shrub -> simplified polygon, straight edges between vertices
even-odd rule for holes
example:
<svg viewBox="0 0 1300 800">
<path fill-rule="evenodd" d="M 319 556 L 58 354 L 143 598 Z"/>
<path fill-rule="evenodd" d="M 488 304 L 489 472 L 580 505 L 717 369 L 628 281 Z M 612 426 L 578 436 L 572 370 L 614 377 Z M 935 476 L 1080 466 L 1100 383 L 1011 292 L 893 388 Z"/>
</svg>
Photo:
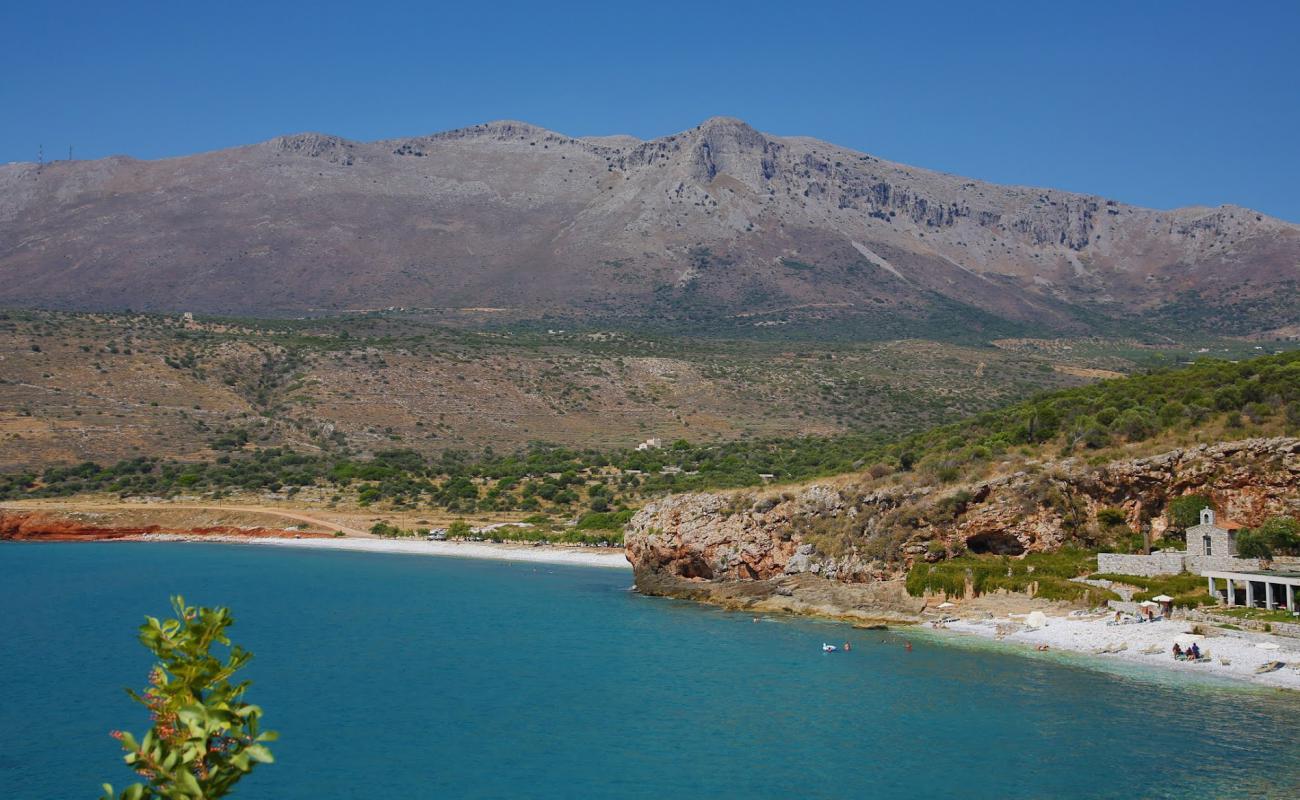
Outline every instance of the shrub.
<svg viewBox="0 0 1300 800">
<path fill-rule="evenodd" d="M 1212 503 L 1209 497 L 1203 494 L 1189 494 L 1170 501 L 1166 508 L 1166 518 L 1170 526 L 1181 531 L 1198 524 L 1201 510 L 1207 507 L 1212 507 Z"/>
<path fill-rule="evenodd" d="M 1127 524 L 1127 517 L 1123 509 L 1114 508 L 1103 508 L 1098 510 L 1097 515 L 1098 524 L 1104 527 L 1116 527 Z"/>
<path fill-rule="evenodd" d="M 630 520 L 634 512 L 630 510 L 611 512 L 590 512 L 582 515 L 575 527 L 578 530 L 621 530 Z"/>
<path fill-rule="evenodd" d="M 977 594 L 1002 589 L 1025 593 L 1033 582 L 1038 584 L 1039 595 L 1051 599 L 1073 600 L 1090 598 L 1087 585 L 1075 583 L 1069 579 L 1088 573 L 1096 564 L 1095 555 L 1087 551 L 1068 548 L 1055 553 L 1034 553 L 1017 560 L 1005 556 L 965 555 L 934 564 L 919 561 L 909 570 L 905 583 L 908 593 L 918 597 L 927 591 L 943 591 L 951 595 L 963 594 L 968 575 Z"/>
<path fill-rule="evenodd" d="M 1252 531 L 1254 535 L 1259 537 L 1272 552 L 1293 555 L 1300 553 L 1300 522 L 1293 518 L 1285 516 L 1274 516 Z M 1238 546 L 1240 548 L 1240 540 Z"/>
<path fill-rule="evenodd" d="M 402 528 L 382 522 L 378 522 L 371 526 L 370 533 L 381 537 L 388 538 L 410 537 L 415 535 L 414 531 Z"/>
<path fill-rule="evenodd" d="M 150 617 L 139 629 L 139 641 L 158 659 L 149 676 L 150 686 L 141 694 L 128 690 L 130 696 L 149 710 L 154 724 L 140 740 L 121 730 L 112 733 L 127 753 L 124 760 L 148 781 L 128 786 L 119 796 L 108 783 L 103 785 L 104 798 L 128 800 L 193 800 L 225 797 L 257 764 L 274 762 L 266 743 L 277 738 L 275 732 L 260 732 L 261 708 L 242 701 L 250 682 L 231 683 L 231 677 L 251 660 L 253 654 L 231 643 L 225 631 L 235 622 L 226 608 L 196 608 L 185 606 L 181 596 L 171 598 L 176 618 L 163 621 Z M 210 652 L 214 644 L 229 648 L 224 661 Z"/>
<path fill-rule="evenodd" d="M 1204 597 L 1212 599 L 1206 591 L 1205 579 L 1198 575 L 1187 573 L 1169 576 L 1141 576 L 1107 573 L 1097 573 L 1090 576 L 1094 579 L 1107 580 L 1137 587 L 1142 590 L 1134 595 L 1136 601 L 1148 600 L 1162 594 L 1177 597 L 1199 593 Z"/>
<path fill-rule="evenodd" d="M 1273 552 L 1269 542 L 1265 537 L 1256 532 L 1249 530 L 1244 530 L 1238 533 L 1236 540 L 1237 556 L 1244 558 L 1273 559 Z"/>
</svg>

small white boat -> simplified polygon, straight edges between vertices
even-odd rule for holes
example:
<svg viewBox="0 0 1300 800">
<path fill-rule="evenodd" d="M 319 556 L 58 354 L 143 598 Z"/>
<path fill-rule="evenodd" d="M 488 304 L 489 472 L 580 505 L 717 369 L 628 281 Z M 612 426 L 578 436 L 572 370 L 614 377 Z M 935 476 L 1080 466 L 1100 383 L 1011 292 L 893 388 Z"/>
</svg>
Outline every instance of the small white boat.
<svg viewBox="0 0 1300 800">
<path fill-rule="evenodd" d="M 835 652 L 837 650 L 836 646 L 827 643 L 823 643 L 822 647 L 822 651 L 825 653 Z"/>
</svg>

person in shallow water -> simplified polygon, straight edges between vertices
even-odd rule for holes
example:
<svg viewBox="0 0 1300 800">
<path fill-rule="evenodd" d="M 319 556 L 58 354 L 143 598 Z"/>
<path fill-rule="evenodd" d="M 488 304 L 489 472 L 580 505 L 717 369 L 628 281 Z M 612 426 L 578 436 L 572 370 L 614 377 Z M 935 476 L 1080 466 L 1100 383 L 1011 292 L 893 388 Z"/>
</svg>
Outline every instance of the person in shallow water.
<svg viewBox="0 0 1300 800">
<path fill-rule="evenodd" d="M 845 642 L 843 646 L 843 650 L 846 652 L 851 651 L 851 645 L 849 642 Z"/>
<path fill-rule="evenodd" d="M 906 652 L 911 652 L 913 648 L 911 642 L 906 642 L 905 647 Z"/>
</svg>

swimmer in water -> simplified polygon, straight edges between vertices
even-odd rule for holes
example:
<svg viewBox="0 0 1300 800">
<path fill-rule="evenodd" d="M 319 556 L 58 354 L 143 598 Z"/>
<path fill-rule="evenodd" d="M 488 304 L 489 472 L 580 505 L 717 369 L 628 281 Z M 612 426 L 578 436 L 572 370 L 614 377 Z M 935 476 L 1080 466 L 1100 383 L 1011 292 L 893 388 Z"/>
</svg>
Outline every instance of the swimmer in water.
<svg viewBox="0 0 1300 800">
<path fill-rule="evenodd" d="M 907 642 L 905 645 L 905 649 L 907 652 L 911 652 L 913 648 L 911 642 Z"/>
</svg>

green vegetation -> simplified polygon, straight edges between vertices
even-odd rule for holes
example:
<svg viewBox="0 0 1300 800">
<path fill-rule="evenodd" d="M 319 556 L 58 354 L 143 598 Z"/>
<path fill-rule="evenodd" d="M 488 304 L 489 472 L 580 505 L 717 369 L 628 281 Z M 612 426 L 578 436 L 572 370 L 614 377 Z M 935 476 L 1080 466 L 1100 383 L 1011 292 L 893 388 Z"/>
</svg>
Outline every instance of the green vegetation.
<svg viewBox="0 0 1300 800">
<path fill-rule="evenodd" d="M 0 475 L 0 499 L 67 496 L 87 492 L 108 492 L 124 497 L 248 491 L 277 492 L 312 486 L 354 490 L 361 506 L 387 501 L 399 508 L 440 507 L 456 513 L 551 510 L 567 514 L 584 507 L 600 513 L 619 512 L 640 497 L 673 491 L 750 486 L 762 483 L 761 472 L 796 480 L 849 471 L 865 445 L 858 439 L 811 439 L 765 440 L 709 445 L 680 444 L 670 449 L 606 453 L 537 444 L 522 453 L 502 456 L 490 454 L 477 458 L 452 450 L 430 459 L 412 450 L 382 450 L 367 460 L 332 454 L 305 454 L 281 448 L 268 448 L 195 463 L 140 457 L 104 466 L 89 461 L 75 466 Z"/>
<path fill-rule="evenodd" d="M 236 492 L 293 494 L 307 488 L 338 501 L 403 509 L 440 508 L 455 514 L 502 512 L 543 513 L 573 520 L 587 513 L 619 513 L 663 493 L 762 486 L 768 474 L 782 484 L 860 470 L 875 478 L 911 472 L 919 481 L 945 483 L 981 476 L 1005 460 L 1073 454 L 1102 462 L 1113 445 L 1189 440 L 1200 431 L 1216 437 L 1300 431 L 1300 352 L 1233 363 L 1213 360 L 1046 394 L 995 410 L 975 413 L 1010 396 L 1029 396 L 1048 381 L 1061 350 L 1085 354 L 1083 362 L 1122 369 L 1163 354 L 1151 347 L 1097 342 L 1028 342 L 1049 355 L 1031 360 L 1002 349 L 960 352 L 922 343 L 781 345 L 750 341 L 690 341 L 611 333 L 558 335 L 516 328 L 474 332 L 453 331 L 416 318 L 364 315 L 334 320 L 206 320 L 195 329 L 179 325 L 175 319 L 137 315 L 62 315 L 49 312 L 0 313 L 0 330 L 16 340 L 41 337 L 45 357 L 61 346 L 74 364 L 85 360 L 59 337 L 71 327 L 85 341 L 111 334 L 94 352 L 106 361 L 133 352 L 192 377 L 212 374 L 257 409 L 257 413 L 201 414 L 188 406 L 166 411 L 167 431 L 200 432 L 202 444 L 219 452 L 209 460 L 191 462 L 141 455 L 104 464 L 96 461 L 0 473 L 0 500 L 107 493 L 124 497 L 193 495 L 218 499 Z M 548 399 L 557 415 L 589 410 L 594 388 L 575 379 L 575 371 L 621 386 L 627 359 L 648 356 L 682 363 L 715 386 L 740 386 L 770 399 L 753 416 L 774 420 L 772 407 L 797 402 L 801 418 L 832 421 L 845 435 L 784 438 L 739 433 L 736 441 L 680 440 L 668 448 L 643 450 L 583 448 L 535 442 L 509 453 L 473 449 L 431 413 L 418 415 L 413 428 L 367 430 L 365 454 L 340 430 L 319 423 L 303 393 L 315 380 L 304 365 L 323 363 L 383 386 L 391 376 L 374 372 L 401 355 L 460 364 L 478 363 L 506 349 L 530 358 L 512 363 L 545 367 L 518 388 Z M 1114 508 L 1105 511 L 1094 534 L 1076 499 L 1045 482 L 1042 499 L 1060 512 L 1079 546 L 1137 550 L 1142 544 Z M 625 400 L 648 408 L 665 406 L 668 389 L 628 385 Z M 974 374 L 989 367 L 975 383 L 997 387 L 968 402 L 953 376 Z M 899 386 L 897 376 L 934 375 L 923 385 Z M 1186 522 L 1183 508 L 1171 506 L 1172 535 Z M 963 416 L 967 420 L 901 436 L 937 421 Z M 1265 538 L 1268 552 L 1286 552 L 1295 545 Z M 235 350 L 251 354 L 247 363 L 218 357 Z M 777 384 L 803 387 L 799 395 L 779 393 Z M 87 399 L 65 404 L 79 417 Z M 949 510 L 956 516 L 964 502 L 957 493 Z M 136 405 L 144 415 L 158 402 Z M 6 390 L 19 382 L 0 378 Z M 1180 500 L 1192 509 L 1201 499 Z"/>
<path fill-rule="evenodd" d="M 158 659 L 149 676 L 150 686 L 141 694 L 128 690 L 131 697 L 149 710 L 153 725 L 141 739 L 120 730 L 112 733 L 126 751 L 125 762 L 147 781 L 129 786 L 117 795 L 108 783 L 103 786 L 107 800 L 208 800 L 227 796 L 238 781 L 260 764 L 274 761 L 265 743 L 276 739 L 276 733 L 260 731 L 261 708 L 242 701 L 250 682 L 231 683 L 232 676 L 250 661 L 253 654 L 231 643 L 226 631 L 234 622 L 227 608 L 196 608 L 186 606 L 181 596 L 172 598 L 175 618 L 162 621 L 151 617 L 139 628 L 139 640 Z M 215 644 L 225 647 L 224 659 L 210 652 Z"/>
<path fill-rule="evenodd" d="M 962 470 L 1021 447 L 1042 449 L 1053 446 L 1063 453 L 1092 451 L 1115 443 L 1144 441 L 1169 430 L 1184 431 L 1245 414 L 1254 426 L 1272 422 L 1280 430 L 1300 431 L 1300 423 L 1293 419 L 1300 408 L 1300 353 L 1292 352 L 1235 363 L 1205 360 L 1183 369 L 1160 369 L 1148 373 L 1050 393 L 1006 408 L 977 414 L 973 419 L 909 436 L 865 455 L 870 460 L 888 460 L 903 469 L 926 469 L 939 479 L 954 479 Z"/>
<path fill-rule="evenodd" d="M 1216 601 L 1208 592 L 1205 578 L 1187 572 L 1169 576 L 1140 576 L 1109 573 L 1092 574 L 1093 579 L 1110 581 L 1136 587 L 1142 590 L 1133 595 L 1134 600 L 1140 602 L 1162 595 L 1171 596 L 1175 606 L 1192 608 L 1203 605 L 1214 605 Z"/>
<path fill-rule="evenodd" d="M 1240 531 L 1237 536 L 1236 544 L 1238 553 L 1241 557 L 1270 559 L 1277 555 L 1300 555 L 1300 522 L 1294 518 L 1285 516 L 1273 516 L 1257 528 Z"/>
<path fill-rule="evenodd" d="M 377 536 L 385 538 L 409 538 L 419 535 L 416 530 L 405 529 L 383 522 L 377 522 L 370 529 L 370 533 Z"/>
<path fill-rule="evenodd" d="M 1199 517 L 1202 510 L 1208 507 L 1212 507 L 1212 502 L 1208 495 L 1200 494 L 1191 494 L 1171 500 L 1166 509 L 1166 517 L 1171 530 L 1182 531 L 1199 524 Z"/>
<path fill-rule="evenodd" d="M 615 512 L 590 512 L 582 516 L 575 527 L 579 530 L 621 530 L 631 519 L 633 512 L 629 510 Z"/>
<path fill-rule="evenodd" d="M 963 596 L 968 580 L 976 594 L 984 594 L 1003 589 L 1014 592 L 1027 592 L 1036 583 L 1035 596 L 1051 600 L 1084 601 L 1091 605 L 1101 605 L 1108 599 L 1118 599 L 1113 593 L 1069 580 L 1089 573 L 1096 565 L 1096 554 L 1084 550 L 1067 549 L 1054 553 L 1032 553 L 1019 560 L 1004 556 L 966 555 L 931 564 L 923 561 L 916 562 L 906 576 L 906 589 L 911 596 L 921 596 L 927 591 Z"/>
<path fill-rule="evenodd" d="M 1229 608 L 1218 608 L 1215 613 L 1240 619 L 1271 623 L 1278 622 L 1296 624 L 1299 620 L 1285 609 L 1271 610 L 1256 608 L 1235 607 Z"/>
<path fill-rule="evenodd" d="M 108 492 L 129 496 L 246 490 L 269 491 L 317 485 L 354 488 L 362 505 L 386 500 L 397 507 L 438 506 L 456 512 L 553 509 L 568 514 L 581 505 L 584 493 L 591 511 L 619 510 L 640 498 L 672 491 L 744 487 L 762 484 L 761 474 L 771 474 L 783 481 L 797 481 L 871 466 L 872 475 L 918 470 L 939 481 L 950 481 L 1019 447 L 1043 448 L 1053 443 L 1064 452 L 1083 451 L 1120 440 L 1139 441 L 1169 429 L 1208 424 L 1213 417 L 1249 412 L 1256 419 L 1294 427 L 1292 410 L 1300 406 L 1300 353 L 1290 353 L 1234 364 L 1206 360 L 1183 370 L 1168 370 L 1061 391 L 888 443 L 864 436 L 755 439 L 715 444 L 693 444 L 683 441 L 665 449 L 607 451 L 568 448 L 538 443 L 521 452 L 501 456 L 488 449 L 478 456 L 453 449 L 431 458 L 409 449 L 382 450 L 366 460 L 331 451 L 310 455 L 275 447 L 223 455 L 211 462 L 185 463 L 142 456 L 107 466 L 91 463 L 0 476 L 0 498 L 65 496 L 82 492 Z M 1180 499 L 1169 511 L 1175 527 L 1194 523 L 1204 498 Z M 1124 423 L 1140 417 L 1142 425 Z"/>
</svg>

